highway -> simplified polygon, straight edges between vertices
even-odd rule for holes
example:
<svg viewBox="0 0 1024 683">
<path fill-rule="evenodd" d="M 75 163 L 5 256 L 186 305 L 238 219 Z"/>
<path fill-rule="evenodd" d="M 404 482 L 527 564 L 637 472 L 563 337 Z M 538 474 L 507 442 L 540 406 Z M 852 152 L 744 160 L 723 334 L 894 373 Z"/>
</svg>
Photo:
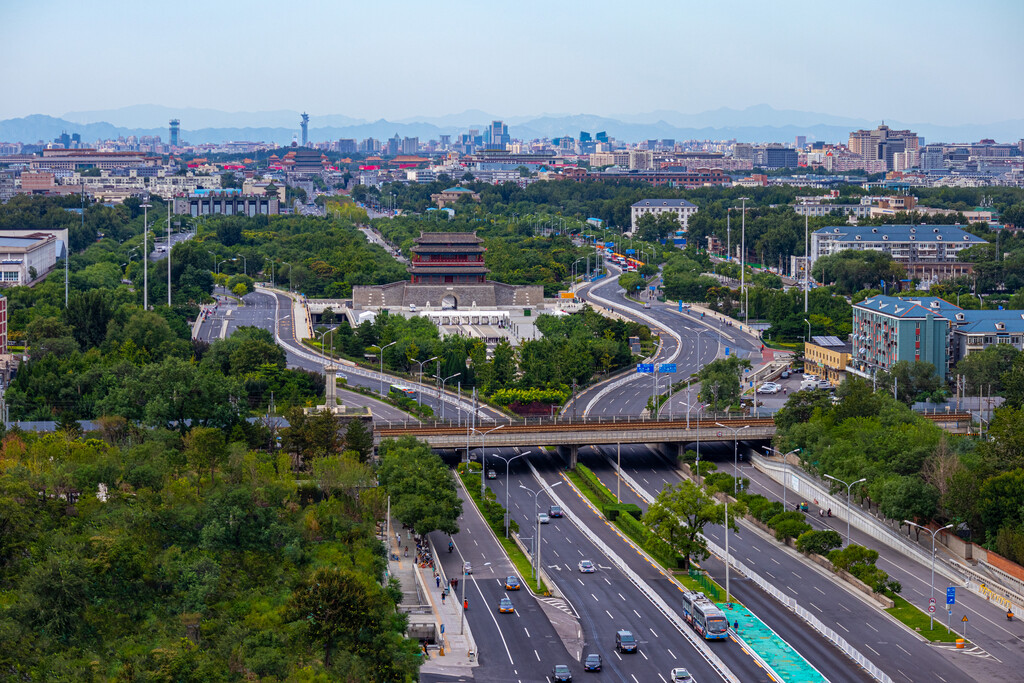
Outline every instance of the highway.
<svg viewBox="0 0 1024 683">
<path fill-rule="evenodd" d="M 200 326 L 197 338 L 210 342 L 230 336 L 239 326 L 253 326 L 276 332 L 286 353 L 287 367 L 323 373 L 324 360 L 313 350 L 301 346 L 295 336 L 291 300 L 285 294 L 251 293 L 242 298 L 243 305 L 239 305 L 234 297 L 230 297 L 220 287 L 216 293 L 219 302 L 216 309 Z M 344 391 L 339 381 L 339 395 L 347 404 L 359 406 L 370 405 L 375 419 L 402 422 L 412 419 L 410 415 L 388 404 L 355 392 Z M 379 392 L 381 385 L 379 373 L 364 369 L 343 365 L 339 378 L 344 377 L 349 385 L 362 386 Z M 452 398 L 445 402 L 445 416 L 463 423 L 472 416 L 472 409 L 467 398 L 463 397 L 461 404 Z M 430 391 L 422 393 L 420 400 L 440 414 L 440 402 Z M 479 408 L 481 414 L 496 418 L 501 417 L 500 413 L 485 405 Z M 385 389 L 390 382 L 407 383 L 407 380 L 384 375 Z"/>
<path fill-rule="evenodd" d="M 782 588 L 826 625 L 833 629 L 895 680 L 963 680 L 964 675 L 977 680 L 1014 680 L 998 677 L 997 671 L 977 657 L 959 656 L 953 648 L 932 645 L 914 636 L 858 593 L 848 590 L 834 580 L 826 570 L 803 560 L 801 556 L 768 536 L 741 525 L 741 532 L 730 535 L 730 553 L 777 587 Z M 837 671 L 857 669 L 852 662 L 820 638 L 803 622 L 750 582 L 738 580 L 734 573 L 730 584 L 736 596 L 833 681 L 842 680 Z M 678 470 L 663 457 L 644 446 L 631 446 L 622 448 L 623 471 L 649 495 L 656 496 L 664 485 L 682 480 Z M 612 491 L 616 491 L 615 448 L 580 450 L 580 462 L 589 467 Z M 720 469 L 731 472 L 732 448 L 718 446 L 701 452 L 719 463 Z M 724 585 L 724 564 L 716 557 L 702 564 L 720 584 Z M 624 482 L 621 489 L 624 502 L 633 502 L 646 511 L 647 501 Z M 704 533 L 719 546 L 724 546 L 723 526 L 711 526 Z M 740 474 L 747 477 L 756 471 L 744 465 Z M 808 522 L 818 522 L 817 514 L 810 514 Z"/>
<path fill-rule="evenodd" d="M 658 375 L 658 384 L 662 394 L 670 384 L 684 379 L 724 353 L 727 346 L 730 353 L 745 358 L 754 358 L 759 351 L 760 344 L 737 330 L 709 324 L 686 312 L 681 313 L 670 305 L 653 300 L 649 301 L 651 309 L 645 309 L 642 304 L 626 298 L 623 289 L 618 283 L 618 271 L 613 275 L 580 288 L 577 293 L 581 299 L 592 302 L 648 325 L 660 332 L 662 345 L 655 359 L 655 363 L 677 363 L 677 373 Z M 574 404 L 563 410 L 564 414 L 603 416 L 640 415 L 646 408 L 654 387 L 653 375 L 638 375 L 634 377 L 623 375 L 621 380 L 588 388 L 578 395 Z M 692 399 L 684 393 L 673 398 L 671 409 L 667 403 L 662 409 L 663 414 L 684 415 Z"/>
<path fill-rule="evenodd" d="M 690 641 L 696 641 L 716 655 L 740 681 L 770 681 L 766 672 L 734 642 L 703 641 L 687 626 L 679 627 L 649 595 L 657 594 L 654 583 L 668 581 L 613 533 L 599 517 L 564 484 L 551 488 L 563 506 L 564 518 L 552 518 L 549 524 L 541 525 L 541 561 L 549 575 L 579 615 L 585 639 L 584 653 L 597 652 L 604 658 L 606 674 L 611 680 L 632 681 L 666 681 L 671 668 L 684 665 L 701 681 L 724 680 Z M 539 485 L 529 466 L 520 459 L 512 461 L 509 470 L 509 493 L 511 517 L 520 524 L 523 541 L 531 545 L 537 529 L 535 499 L 540 511 L 547 511 L 553 500 Z M 623 628 L 631 630 L 639 641 L 640 655 L 618 654 L 614 649 L 615 631 Z M 554 455 L 531 459 L 546 485 L 557 483 L 560 468 Z M 504 505 L 506 489 L 503 468 L 499 467 L 500 476 L 487 482 Z M 598 567 L 594 574 L 579 573 L 578 564 L 581 559 L 590 559 Z M 662 601 L 679 614 L 679 592 Z M 585 525 L 611 552 L 598 546 L 579 526 Z M 507 457 L 515 455 L 512 449 L 502 449 L 500 455 Z M 631 570 L 629 575 L 619 567 L 622 562 Z M 535 496 L 520 485 L 540 492 Z"/>
<path fill-rule="evenodd" d="M 459 532 L 452 538 L 456 551 L 450 554 L 445 550 L 450 537 L 440 532 L 433 532 L 430 536 L 446 577 L 460 577 L 464 560 L 471 563 L 474 572 L 468 577 L 462 578 L 456 594 L 461 597 L 464 588 L 469 607 L 464 613 L 479 650 L 478 655 L 479 666 L 473 671 L 475 680 L 499 683 L 519 683 L 546 680 L 544 676 L 557 664 L 567 664 L 573 668 L 574 675 L 582 675 L 582 667 L 568 651 L 536 598 L 526 588 L 507 593 L 515 607 L 515 614 L 502 614 L 497 611 L 500 598 L 506 596 L 503 579 L 516 573 L 490 529 L 461 488 L 458 492 L 463 499 L 463 515 L 458 519 Z M 458 624 L 446 624 L 445 628 L 457 633 Z"/>
</svg>

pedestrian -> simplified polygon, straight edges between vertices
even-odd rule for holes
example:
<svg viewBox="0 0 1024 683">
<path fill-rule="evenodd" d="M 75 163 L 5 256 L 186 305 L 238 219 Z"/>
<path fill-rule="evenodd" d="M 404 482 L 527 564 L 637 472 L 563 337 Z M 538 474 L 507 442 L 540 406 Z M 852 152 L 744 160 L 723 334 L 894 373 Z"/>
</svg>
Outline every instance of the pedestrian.
<svg viewBox="0 0 1024 683">
<path fill-rule="evenodd" d="M 440 585 L 440 577 L 439 575 L 435 575 L 436 585 L 439 589 Z"/>
<path fill-rule="evenodd" d="M 441 591 L 441 596 L 442 606 L 443 604 L 444 606 L 447 593 L 446 591 Z"/>
<path fill-rule="evenodd" d="M 408 546 L 405 546 L 404 551 L 404 557 L 408 557 L 409 551 L 409 550 Z"/>
</svg>

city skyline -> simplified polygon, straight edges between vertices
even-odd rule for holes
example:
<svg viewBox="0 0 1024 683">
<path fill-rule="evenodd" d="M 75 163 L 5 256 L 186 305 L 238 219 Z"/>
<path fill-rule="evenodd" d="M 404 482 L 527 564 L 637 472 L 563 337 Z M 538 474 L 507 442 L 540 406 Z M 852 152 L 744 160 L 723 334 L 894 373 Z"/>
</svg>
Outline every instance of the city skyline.
<svg viewBox="0 0 1024 683">
<path fill-rule="evenodd" d="M 9 36 L 0 47 L 0 79 L 7 95 L 0 104 L 0 119 L 117 108 L 146 103 L 240 111 L 301 110 L 371 120 L 426 119 L 474 109 L 500 113 L 505 120 L 557 111 L 626 119 L 664 111 L 689 114 L 722 108 L 742 109 L 759 104 L 853 118 L 947 125 L 992 123 L 1019 117 L 1024 95 L 1012 87 L 1024 77 L 1024 63 L 1017 58 L 1014 34 L 1024 23 L 1024 4 L 995 0 L 967 5 L 951 2 L 840 5 L 792 2 L 775 5 L 741 3 L 742 7 L 656 2 L 625 8 L 609 2 L 477 6 L 469 3 L 309 3 L 276 22 L 269 19 L 280 6 L 264 3 L 201 3 L 185 0 L 176 4 L 109 2 L 83 6 L 62 1 L 30 4 L 0 3 Z M 985 33 L 984 51 L 966 44 L 965 29 Z M 999 93 L 980 108 L 971 92 Z M 216 74 L 231 73 L 231 87 L 217 87 Z M 42 31 L 57 49 L 38 50 Z M 209 30 L 187 30 L 198 15 Z M 80 55 L 81 65 L 71 67 L 68 55 Z M 666 31 L 662 41 L 651 26 Z"/>
</svg>

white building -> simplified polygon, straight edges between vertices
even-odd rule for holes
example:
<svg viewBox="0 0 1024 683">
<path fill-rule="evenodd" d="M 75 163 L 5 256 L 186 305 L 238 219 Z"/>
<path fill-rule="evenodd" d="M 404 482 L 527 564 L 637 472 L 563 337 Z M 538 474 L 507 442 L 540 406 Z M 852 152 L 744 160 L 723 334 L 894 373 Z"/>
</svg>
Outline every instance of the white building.
<svg viewBox="0 0 1024 683">
<path fill-rule="evenodd" d="M 692 203 L 682 199 L 650 199 L 639 201 L 631 206 L 631 232 L 636 232 L 638 220 L 645 214 L 652 213 L 656 217 L 664 213 L 671 213 L 675 215 L 683 230 L 687 230 L 689 217 L 697 212 L 698 207 Z"/>
<path fill-rule="evenodd" d="M 0 285 L 5 286 L 25 285 L 44 276 L 52 270 L 56 264 L 58 239 L 53 232 L 37 232 L 22 236 L 0 236 Z"/>
</svg>

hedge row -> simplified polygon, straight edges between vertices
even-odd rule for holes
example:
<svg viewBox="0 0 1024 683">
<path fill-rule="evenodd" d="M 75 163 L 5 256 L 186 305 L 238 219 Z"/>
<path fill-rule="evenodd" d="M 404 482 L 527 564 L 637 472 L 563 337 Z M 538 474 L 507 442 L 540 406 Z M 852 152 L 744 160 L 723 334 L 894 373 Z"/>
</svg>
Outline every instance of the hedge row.
<svg viewBox="0 0 1024 683">
<path fill-rule="evenodd" d="M 591 490 L 599 500 L 602 508 L 607 505 L 617 505 L 618 501 L 590 469 L 582 465 L 577 465 L 576 471 L 584 482 Z"/>
</svg>

